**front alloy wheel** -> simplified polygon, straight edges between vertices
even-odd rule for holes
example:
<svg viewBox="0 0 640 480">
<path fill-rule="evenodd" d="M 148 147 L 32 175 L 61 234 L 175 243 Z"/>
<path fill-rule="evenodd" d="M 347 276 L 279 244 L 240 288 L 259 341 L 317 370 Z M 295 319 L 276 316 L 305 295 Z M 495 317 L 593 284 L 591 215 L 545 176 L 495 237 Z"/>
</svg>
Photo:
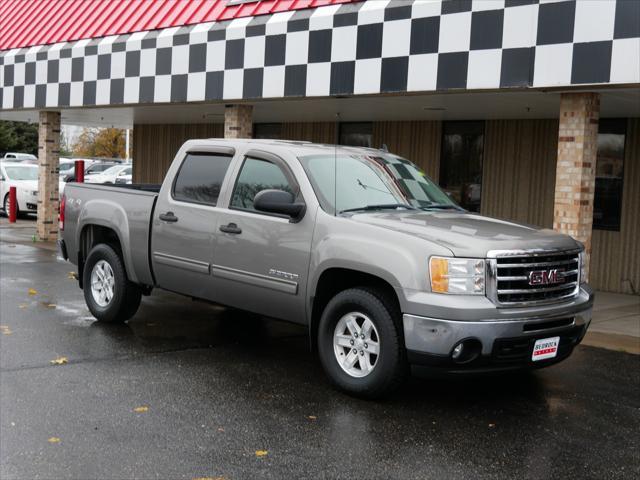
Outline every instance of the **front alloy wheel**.
<svg viewBox="0 0 640 480">
<path fill-rule="evenodd" d="M 326 305 L 319 321 L 317 338 L 320 361 L 328 377 L 336 387 L 353 395 L 368 398 L 376 398 L 387 395 L 398 387 L 405 378 L 407 371 L 406 356 L 402 334 L 402 320 L 397 304 L 388 292 L 370 287 L 353 287 L 337 293 Z"/>
<path fill-rule="evenodd" d="M 353 312 L 345 315 L 338 321 L 334 334 L 334 351 L 336 359 L 341 368 L 349 375 L 355 378 L 361 378 L 370 374 L 376 366 L 380 350 L 380 342 L 378 332 L 374 324 L 368 316 L 360 312 Z"/>
</svg>

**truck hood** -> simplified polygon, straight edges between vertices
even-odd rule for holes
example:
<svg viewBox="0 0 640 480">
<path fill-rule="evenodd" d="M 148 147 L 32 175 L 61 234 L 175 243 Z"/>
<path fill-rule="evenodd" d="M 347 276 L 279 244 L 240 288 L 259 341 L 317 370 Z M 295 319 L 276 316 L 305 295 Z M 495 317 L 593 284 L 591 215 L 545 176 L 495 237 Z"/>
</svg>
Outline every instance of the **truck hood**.
<svg viewBox="0 0 640 480">
<path fill-rule="evenodd" d="M 351 217 L 353 221 L 359 222 L 415 236 L 447 248 L 456 256 L 485 258 L 490 250 L 553 249 L 572 249 L 581 245 L 570 237 L 551 230 L 463 212 L 411 212 L 381 212 L 356 214 Z"/>
</svg>

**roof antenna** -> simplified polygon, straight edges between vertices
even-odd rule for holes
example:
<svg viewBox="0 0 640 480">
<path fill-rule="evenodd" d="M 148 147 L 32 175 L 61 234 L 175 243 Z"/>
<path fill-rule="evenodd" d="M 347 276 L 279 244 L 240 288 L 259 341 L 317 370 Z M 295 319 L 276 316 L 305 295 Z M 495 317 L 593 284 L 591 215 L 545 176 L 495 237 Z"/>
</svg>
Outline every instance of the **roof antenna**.
<svg viewBox="0 0 640 480">
<path fill-rule="evenodd" d="M 337 199 L 337 153 L 339 137 L 340 121 L 340 113 L 336 111 L 336 127 L 334 149 L 334 216 L 337 216 L 338 212 Z"/>
<path fill-rule="evenodd" d="M 388 147 L 386 143 L 383 143 L 381 148 L 379 149 L 383 152 L 387 153 L 389 152 Z"/>
</svg>

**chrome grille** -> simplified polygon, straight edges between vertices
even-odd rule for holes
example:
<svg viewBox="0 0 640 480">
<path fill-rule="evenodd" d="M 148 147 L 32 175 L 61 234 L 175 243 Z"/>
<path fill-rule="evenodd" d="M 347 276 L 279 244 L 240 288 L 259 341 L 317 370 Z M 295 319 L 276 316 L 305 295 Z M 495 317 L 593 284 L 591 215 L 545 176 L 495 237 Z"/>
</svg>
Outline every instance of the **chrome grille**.
<svg viewBox="0 0 640 480">
<path fill-rule="evenodd" d="M 495 303 L 501 305 L 525 305 L 555 302 L 573 297 L 578 294 L 580 281 L 579 250 L 573 251 L 549 252 L 497 252 L 494 258 L 489 259 L 489 278 L 488 293 Z"/>
</svg>

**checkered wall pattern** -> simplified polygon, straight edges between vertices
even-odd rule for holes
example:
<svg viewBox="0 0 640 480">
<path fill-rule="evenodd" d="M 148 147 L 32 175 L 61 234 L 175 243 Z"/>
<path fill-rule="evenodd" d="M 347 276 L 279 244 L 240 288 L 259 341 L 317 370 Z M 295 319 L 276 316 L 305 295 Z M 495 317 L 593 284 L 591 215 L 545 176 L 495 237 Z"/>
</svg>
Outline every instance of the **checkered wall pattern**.
<svg viewBox="0 0 640 480">
<path fill-rule="evenodd" d="M 227 21 L 0 52 L 0 100 L 3 109 L 13 109 L 203 101 L 295 97 L 314 97 L 403 92 L 552 87 L 591 84 L 640 84 L 640 0 L 371 0 L 364 2 L 339 5 Z"/>
</svg>

